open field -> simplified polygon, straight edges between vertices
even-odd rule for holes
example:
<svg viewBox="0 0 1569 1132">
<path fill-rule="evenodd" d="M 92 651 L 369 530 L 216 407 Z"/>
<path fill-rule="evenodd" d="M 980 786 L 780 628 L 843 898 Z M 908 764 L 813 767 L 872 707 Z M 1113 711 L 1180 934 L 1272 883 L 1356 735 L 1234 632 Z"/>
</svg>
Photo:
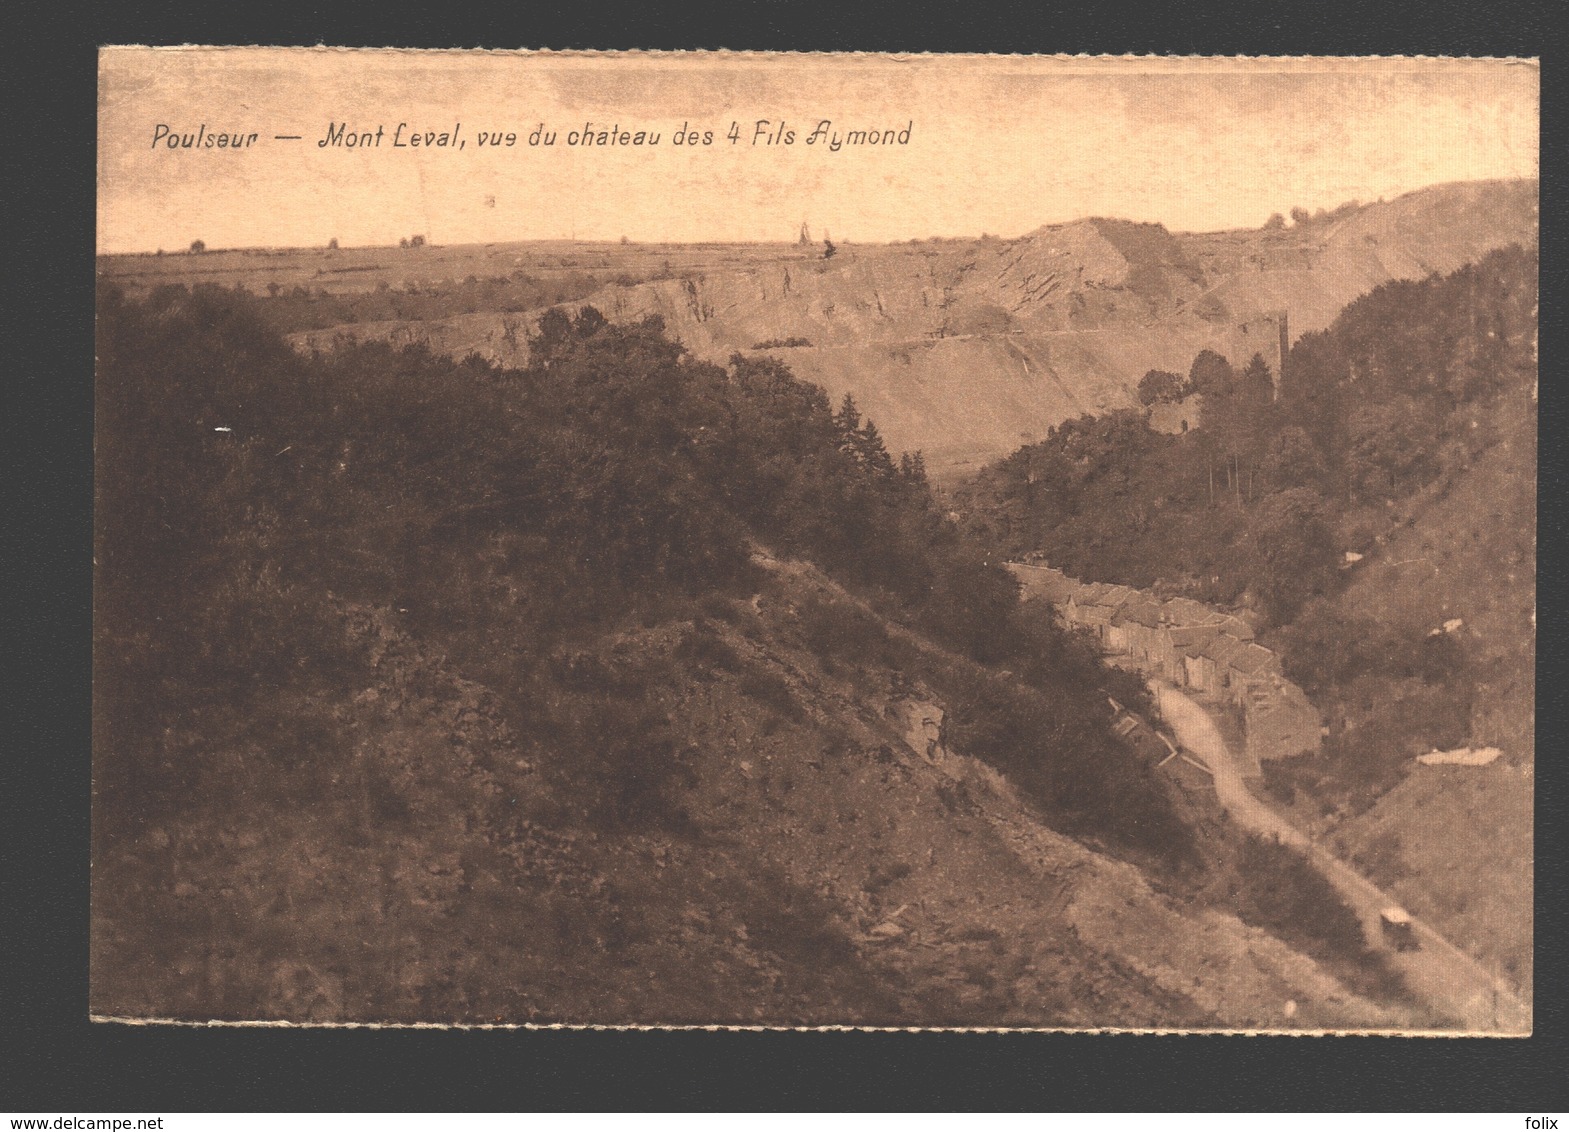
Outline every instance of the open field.
<svg viewBox="0 0 1569 1132">
<path fill-rule="evenodd" d="M 632 244 L 584 242 L 567 240 L 445 246 L 428 244 L 416 247 L 274 248 L 217 249 L 195 254 L 185 251 L 157 254 L 99 256 L 98 275 L 133 292 L 165 284 L 193 285 L 210 282 L 266 295 L 269 284 L 340 295 L 374 291 L 384 285 L 394 288 L 452 285 L 472 276 L 483 278 L 504 277 L 520 271 L 547 278 L 589 273 L 607 283 L 624 274 L 641 282 L 667 271 L 679 274 L 729 269 L 748 264 L 804 259 L 816 252 L 789 244 Z"/>
</svg>

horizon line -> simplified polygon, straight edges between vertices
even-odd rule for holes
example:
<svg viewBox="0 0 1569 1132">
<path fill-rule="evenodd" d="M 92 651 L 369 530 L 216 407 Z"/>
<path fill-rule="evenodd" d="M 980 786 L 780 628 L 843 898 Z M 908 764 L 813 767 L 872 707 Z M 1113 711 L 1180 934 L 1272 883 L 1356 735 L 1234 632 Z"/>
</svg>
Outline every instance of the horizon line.
<svg viewBox="0 0 1569 1132">
<path fill-rule="evenodd" d="M 451 242 L 432 242 L 427 234 L 421 247 L 446 249 L 541 244 L 601 245 L 643 247 L 680 247 L 799 246 L 798 239 L 778 238 L 701 239 L 697 240 L 633 239 L 625 236 L 585 238 L 569 234 Z M 1165 226 L 1163 221 L 1134 220 L 1114 215 L 1090 213 L 1063 220 L 1046 221 L 1016 235 L 1006 236 L 991 233 L 935 234 L 876 240 L 863 240 L 841 237 L 837 246 L 886 247 L 931 242 L 957 242 L 995 240 L 1010 242 L 1028 238 L 1041 231 L 1098 221 L 1114 221 Z M 1366 201 L 1351 199 L 1315 210 L 1314 217 L 1353 207 L 1358 209 L 1385 205 L 1427 192 L 1448 187 L 1540 182 L 1540 173 L 1529 176 L 1480 178 L 1434 182 L 1390 197 Z M 305 244 L 253 244 L 203 248 L 202 254 L 352 250 L 414 250 L 389 242 L 342 244 L 331 250 L 325 242 Z M 110 251 L 97 247 L 94 258 L 180 256 L 194 254 L 186 247 Z M 1268 217 L 1263 224 L 1201 229 L 1167 229 L 1172 235 L 1203 236 L 1262 231 L 1269 225 Z M 1299 225 L 1289 220 L 1284 227 L 1288 232 Z M 812 246 L 822 243 L 814 236 Z"/>
</svg>

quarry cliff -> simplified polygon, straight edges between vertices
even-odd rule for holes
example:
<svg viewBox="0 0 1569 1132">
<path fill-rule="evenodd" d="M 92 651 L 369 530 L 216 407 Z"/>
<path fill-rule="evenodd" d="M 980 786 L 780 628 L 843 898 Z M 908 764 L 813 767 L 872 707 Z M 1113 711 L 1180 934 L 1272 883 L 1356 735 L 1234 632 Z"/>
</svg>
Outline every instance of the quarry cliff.
<svg viewBox="0 0 1569 1132">
<path fill-rule="evenodd" d="M 837 399 L 849 391 L 895 450 L 923 450 L 934 475 L 957 475 L 1040 437 L 1062 419 L 1136 405 L 1135 386 L 1151 367 L 1183 372 L 1200 349 L 1214 349 L 1240 365 L 1257 352 L 1276 370 L 1282 349 L 1301 334 L 1326 327 L 1345 304 L 1383 282 L 1451 271 L 1497 247 L 1535 241 L 1538 224 L 1537 181 L 1441 184 L 1377 204 L 1347 206 L 1288 225 L 1208 233 L 1172 233 L 1161 225 L 1102 218 L 1047 225 L 1014 239 L 928 240 L 892 245 L 842 245 L 831 259 L 815 247 L 762 246 L 668 276 L 609 285 L 586 299 L 615 323 L 656 315 L 695 356 L 721 362 L 734 353 L 771 352 Z M 526 339 L 543 311 L 482 311 L 426 321 L 363 323 L 294 334 L 299 348 L 329 348 L 340 336 L 428 342 L 436 351 L 515 365 L 526 361 Z"/>
</svg>

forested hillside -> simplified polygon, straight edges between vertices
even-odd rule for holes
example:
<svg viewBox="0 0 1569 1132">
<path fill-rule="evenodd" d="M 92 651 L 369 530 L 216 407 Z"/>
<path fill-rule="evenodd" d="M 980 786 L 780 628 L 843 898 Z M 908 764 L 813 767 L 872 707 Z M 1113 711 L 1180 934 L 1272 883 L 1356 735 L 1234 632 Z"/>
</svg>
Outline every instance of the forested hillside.
<svg viewBox="0 0 1569 1132">
<path fill-rule="evenodd" d="M 1349 306 L 1327 330 L 1306 335 L 1291 349 L 1278 383 L 1260 356 L 1240 367 L 1210 350 L 1197 355 L 1187 376 L 1151 371 L 1140 385 L 1146 404 L 1200 396 L 1202 425 L 1177 436 L 1151 431 L 1139 409 L 1075 419 L 992 466 L 956 493 L 968 530 L 1007 554 L 1042 550 L 1053 563 L 1082 578 L 1164 586 L 1225 604 L 1247 595 L 1274 625 L 1286 624 L 1310 598 L 1333 595 L 1342 581 L 1343 552 L 1363 553 L 1391 527 L 1392 513 L 1520 429 L 1520 406 L 1535 396 L 1536 254 L 1512 247 L 1442 278 L 1387 284 Z"/>
<path fill-rule="evenodd" d="M 1534 638 L 1537 254 L 1512 246 L 1447 275 L 1383 285 L 1348 306 L 1329 327 L 1296 342 L 1276 383 L 1260 357 L 1240 366 L 1209 351 L 1197 356 L 1187 374 L 1152 371 L 1141 384 L 1141 399 L 1150 406 L 1187 398 L 1197 426 L 1173 436 L 1150 430 L 1139 410 L 1071 421 L 989 468 L 959 491 L 956 504 L 971 535 L 1009 556 L 1035 550 L 1076 577 L 1154 587 L 1252 611 L 1291 677 L 1305 689 L 1330 725 L 1322 756 L 1267 766 L 1266 785 L 1308 828 L 1329 831 L 1391 798 L 1360 826 L 1347 826 L 1341 847 L 1462 942 L 1529 984 L 1529 901 L 1521 896 L 1502 917 L 1487 895 L 1516 885 L 1530 846 L 1495 831 L 1529 827 L 1532 714 L 1531 642 Z M 1498 770 L 1414 779 L 1416 753 L 1472 745 L 1504 748 Z M 1436 838 L 1429 824 L 1456 807 L 1435 800 L 1446 791 L 1469 797 L 1464 825 Z M 1478 794 L 1473 779 L 1506 777 Z"/>
<path fill-rule="evenodd" d="M 242 294 L 172 287 L 132 302 L 110 288 L 100 295 L 93 1006 L 99 1014 L 313 1020 L 1228 1025 L 1277 1023 L 1287 999 L 1302 1006 L 1291 1025 L 1381 1025 L 1401 992 L 1364 952 L 1350 915 L 1304 870 L 1237 841 L 1114 731 L 1109 695 L 1138 707 L 1143 689 L 1018 599 L 1014 582 L 938 512 L 917 457 L 892 459 L 871 423 L 769 360 L 692 361 L 651 322 L 613 327 L 590 308 L 544 321 L 521 371 L 372 344 L 308 358 L 289 349 Z M 937 753 L 906 738 L 934 715 L 944 721 Z"/>
<path fill-rule="evenodd" d="M 595 309 L 546 316 L 526 370 L 503 370 L 375 344 L 307 359 L 290 352 L 239 293 L 172 288 L 134 305 L 109 292 L 102 303 L 101 458 L 117 473 L 100 481 L 101 606 L 120 631 L 145 633 L 134 664 L 198 683 L 230 673 L 230 662 L 267 672 L 252 643 L 277 647 L 267 662 L 284 672 L 319 641 L 289 641 L 295 622 L 246 624 L 251 634 L 213 632 L 229 617 L 265 617 L 274 598 L 306 601 L 311 587 L 348 599 L 397 602 L 413 625 L 446 630 L 500 617 L 543 651 L 566 633 L 710 593 L 750 593 L 753 548 L 810 560 L 941 642 L 986 662 L 1015 655 L 1023 629 L 1014 581 L 937 512 L 917 454 L 895 461 L 849 398 L 834 412 L 824 395 L 773 360 L 735 359 L 729 369 L 693 361 L 651 321 L 628 327 L 608 325 Z M 244 658 L 224 657 L 225 641 L 246 646 Z M 469 618 L 483 598 L 487 618 Z"/>
<path fill-rule="evenodd" d="M 1212 800 L 1183 790 L 1114 725 L 1112 701 L 1144 708 L 1145 690 L 1018 596 L 1012 578 L 938 512 L 918 456 L 891 458 L 872 423 L 770 360 L 693 361 L 652 322 L 614 327 L 591 308 L 545 318 L 518 371 L 371 344 L 308 357 L 287 348 L 248 296 L 214 287 L 100 294 L 92 1000 L 96 1014 L 142 1017 L 384 1021 L 1310 1027 L 1436 1025 L 1363 943 L 1353 914 L 1303 861 L 1229 830 Z"/>
</svg>

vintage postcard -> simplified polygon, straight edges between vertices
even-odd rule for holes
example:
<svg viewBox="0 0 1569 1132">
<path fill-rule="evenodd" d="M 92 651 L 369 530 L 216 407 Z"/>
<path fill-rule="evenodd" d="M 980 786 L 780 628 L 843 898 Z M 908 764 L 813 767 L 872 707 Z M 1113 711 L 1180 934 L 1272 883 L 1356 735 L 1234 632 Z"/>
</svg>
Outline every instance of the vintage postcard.
<svg viewBox="0 0 1569 1132">
<path fill-rule="evenodd" d="M 1539 70 L 1535 60 L 589 53 L 121 47 L 101 51 L 98 142 L 95 701 L 91 1009 L 97 1019 L 210 1023 L 959 1028 L 1521 1035 L 1531 1033 Z"/>
</svg>

